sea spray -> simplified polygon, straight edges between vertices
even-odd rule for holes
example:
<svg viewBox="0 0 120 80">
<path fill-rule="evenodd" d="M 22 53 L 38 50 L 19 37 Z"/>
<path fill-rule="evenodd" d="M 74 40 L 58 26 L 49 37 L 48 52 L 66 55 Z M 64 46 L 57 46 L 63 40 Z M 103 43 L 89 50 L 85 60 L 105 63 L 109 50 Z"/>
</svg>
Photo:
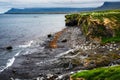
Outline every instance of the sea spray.
<svg viewBox="0 0 120 80">
<path fill-rule="evenodd" d="M 25 48 L 30 47 L 33 43 L 33 41 L 28 42 L 27 44 L 23 45 L 19 45 L 20 48 Z"/>
<path fill-rule="evenodd" d="M 70 52 L 72 52 L 76 49 L 71 49 L 67 51 L 57 55 L 56 57 L 59 57 L 69 53 Z"/>
<path fill-rule="evenodd" d="M 13 62 L 14 64 L 15 58 L 16 57 L 22 52 L 20 50 L 18 53 L 14 55 L 10 60 L 9 58 L 6 64 L 6 66 L 1 66 L 0 68 L 0 72 L 2 72 L 9 67 L 12 66 Z"/>
</svg>

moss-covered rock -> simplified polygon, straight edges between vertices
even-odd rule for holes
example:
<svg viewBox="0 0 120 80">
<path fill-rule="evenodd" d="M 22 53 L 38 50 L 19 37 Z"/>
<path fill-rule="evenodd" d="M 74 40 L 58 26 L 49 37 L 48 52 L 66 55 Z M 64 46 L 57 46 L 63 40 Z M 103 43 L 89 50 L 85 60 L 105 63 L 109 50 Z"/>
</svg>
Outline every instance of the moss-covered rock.
<svg viewBox="0 0 120 80">
<path fill-rule="evenodd" d="M 69 26 L 80 26 L 82 32 L 86 37 L 87 41 L 88 40 L 94 41 L 101 42 L 105 43 L 114 41 L 116 42 L 120 41 L 120 10 L 108 10 L 110 11 L 105 11 L 89 12 L 85 12 L 78 14 L 73 14 L 64 16 L 66 17 L 66 25 Z"/>
<path fill-rule="evenodd" d="M 99 68 L 98 68 L 91 70 L 84 71 L 76 73 L 72 75 L 71 74 L 70 80 L 119 80 L 120 78 L 120 66 L 113 66 L 113 67 Z"/>
</svg>

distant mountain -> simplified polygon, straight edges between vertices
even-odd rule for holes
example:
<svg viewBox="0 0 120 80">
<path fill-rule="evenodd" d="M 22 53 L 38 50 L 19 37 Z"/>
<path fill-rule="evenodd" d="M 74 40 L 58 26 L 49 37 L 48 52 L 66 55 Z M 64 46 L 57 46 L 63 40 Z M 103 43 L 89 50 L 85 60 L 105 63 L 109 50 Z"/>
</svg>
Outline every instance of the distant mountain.
<svg viewBox="0 0 120 80">
<path fill-rule="evenodd" d="M 35 14 L 40 13 L 70 13 L 75 12 L 86 11 L 90 11 L 94 9 L 95 8 L 29 8 L 21 9 L 13 8 L 11 9 L 7 12 L 4 14 L 19 14 L 20 12 L 20 14 L 24 13 L 28 14 L 27 13 L 31 14 L 29 13 L 33 14 L 31 13 L 37 13 Z"/>
<path fill-rule="evenodd" d="M 120 9 L 120 2 L 104 2 L 104 4 L 100 7 L 96 8 L 96 10 L 102 10 L 115 9 Z"/>
<path fill-rule="evenodd" d="M 11 9 L 7 12 L 4 14 L 29 14 L 36 13 L 34 14 L 45 13 L 72 13 L 84 11 L 88 11 L 101 10 L 114 9 L 120 9 L 120 2 L 103 2 L 105 3 L 101 6 L 97 8 L 29 8 L 21 9 L 13 8 Z"/>
</svg>

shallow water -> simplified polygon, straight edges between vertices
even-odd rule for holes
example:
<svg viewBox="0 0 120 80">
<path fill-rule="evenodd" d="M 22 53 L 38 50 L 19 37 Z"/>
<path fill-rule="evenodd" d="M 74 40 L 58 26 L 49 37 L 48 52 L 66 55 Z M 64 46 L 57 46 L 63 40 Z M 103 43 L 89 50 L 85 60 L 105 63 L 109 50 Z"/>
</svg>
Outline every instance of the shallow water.
<svg viewBox="0 0 120 80">
<path fill-rule="evenodd" d="M 65 20 L 64 15 L 66 14 L 2 14 L 4 15 L 0 15 L 0 48 L 7 47 L 5 46 L 11 45 L 13 46 L 13 50 L 12 51 L 8 51 L 0 49 L 0 71 L 4 71 L 2 70 L 10 66 L 11 66 L 15 59 L 15 57 L 21 54 L 26 55 L 24 54 L 29 54 L 33 52 L 34 52 L 35 48 L 36 47 L 38 46 L 37 42 L 38 40 L 40 44 L 40 39 L 42 43 L 42 41 L 44 41 L 43 37 L 50 33 L 53 33 L 58 31 L 64 28 L 65 25 L 64 20 Z"/>
</svg>

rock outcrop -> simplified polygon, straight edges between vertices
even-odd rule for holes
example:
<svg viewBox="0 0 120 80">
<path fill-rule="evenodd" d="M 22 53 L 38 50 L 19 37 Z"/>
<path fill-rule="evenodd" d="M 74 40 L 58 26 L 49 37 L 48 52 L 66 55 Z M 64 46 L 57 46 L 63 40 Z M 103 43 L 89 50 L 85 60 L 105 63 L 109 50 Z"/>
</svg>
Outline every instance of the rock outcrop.
<svg viewBox="0 0 120 80">
<path fill-rule="evenodd" d="M 106 43 L 107 42 L 114 42 L 112 41 L 116 42 L 120 41 L 120 10 L 111 10 L 107 11 L 103 11 L 89 12 L 85 12 L 78 14 L 76 14 L 66 15 L 66 26 L 79 26 L 81 29 L 82 33 L 86 36 L 86 40 L 90 40 L 93 41 Z"/>
</svg>

